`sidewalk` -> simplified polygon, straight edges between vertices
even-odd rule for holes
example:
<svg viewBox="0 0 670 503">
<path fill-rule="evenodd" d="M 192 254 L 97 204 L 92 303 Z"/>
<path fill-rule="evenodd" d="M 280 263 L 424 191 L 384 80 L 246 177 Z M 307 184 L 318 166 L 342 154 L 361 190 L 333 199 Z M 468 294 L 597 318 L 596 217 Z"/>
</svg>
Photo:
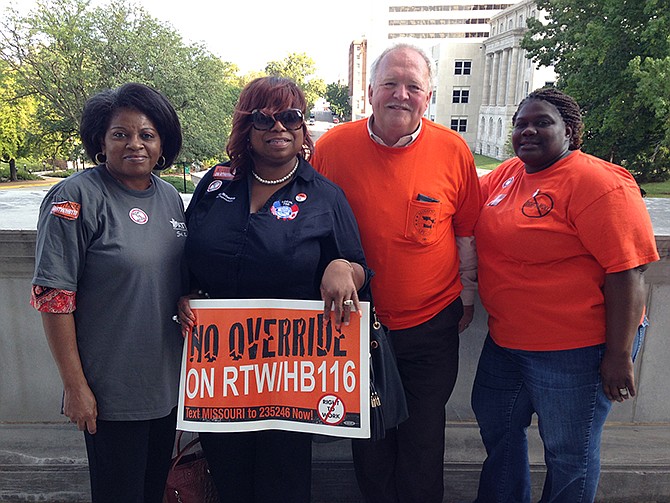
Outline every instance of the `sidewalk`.
<svg viewBox="0 0 670 503">
<path fill-rule="evenodd" d="M 83 436 L 73 424 L 0 424 L 0 503 L 24 502 L 76 503 L 89 501 L 88 476 Z M 602 473 L 597 502 L 602 503 L 670 503 L 670 428 L 666 425 L 642 425 L 614 424 L 606 426 L 602 444 Z M 475 497 L 480 464 L 484 456 L 476 425 L 469 423 L 456 423 L 447 428 L 447 444 L 444 475 L 445 485 L 445 503 L 470 503 Z M 353 472 L 348 440 L 340 440 L 333 443 L 314 443 L 313 482 L 313 503 L 358 503 L 360 499 Z M 542 448 L 537 436 L 537 428 L 531 428 L 530 453 L 534 501 L 539 498 L 543 477 Z"/>
<path fill-rule="evenodd" d="M 50 186 L 56 184 L 64 178 L 53 177 L 49 177 L 43 176 L 42 179 L 36 180 L 21 180 L 14 182 L 0 182 L 0 190 L 7 189 L 11 189 L 26 188 L 42 186 Z"/>
</svg>

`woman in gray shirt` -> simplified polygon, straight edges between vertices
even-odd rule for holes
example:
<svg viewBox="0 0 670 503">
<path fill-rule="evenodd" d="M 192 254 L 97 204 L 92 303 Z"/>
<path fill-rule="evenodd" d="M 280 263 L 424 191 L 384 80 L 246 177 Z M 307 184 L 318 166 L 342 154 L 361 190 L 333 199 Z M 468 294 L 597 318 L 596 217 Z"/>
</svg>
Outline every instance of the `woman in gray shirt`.
<svg viewBox="0 0 670 503">
<path fill-rule="evenodd" d="M 182 337 L 178 326 L 170 320 L 183 289 L 182 256 L 186 233 L 182 199 L 174 188 L 151 172 L 171 165 L 180 150 L 182 141 L 179 119 L 169 101 L 155 89 L 132 83 L 94 95 L 85 105 L 80 130 L 82 142 L 97 166 L 71 176 L 50 189 L 41 206 L 37 235 L 36 263 L 31 302 L 41 313 L 46 336 L 64 385 L 63 413 L 85 433 L 93 502 L 161 502 L 174 441 Z"/>
</svg>

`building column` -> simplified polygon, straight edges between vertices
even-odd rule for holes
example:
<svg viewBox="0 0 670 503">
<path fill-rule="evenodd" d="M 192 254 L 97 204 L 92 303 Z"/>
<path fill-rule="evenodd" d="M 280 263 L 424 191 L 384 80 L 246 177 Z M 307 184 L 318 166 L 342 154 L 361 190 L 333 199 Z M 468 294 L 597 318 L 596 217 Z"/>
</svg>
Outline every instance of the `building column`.
<svg viewBox="0 0 670 503">
<path fill-rule="evenodd" d="M 500 61 L 500 52 L 495 52 L 493 55 L 493 62 L 492 79 L 489 100 L 489 105 L 497 105 L 498 89 L 500 83 L 499 73 Z"/>
<path fill-rule="evenodd" d="M 485 56 L 485 61 L 484 76 L 483 80 L 484 84 L 482 99 L 482 105 L 490 105 L 490 99 L 491 87 L 492 71 L 491 73 L 493 55 L 488 52 Z"/>
<path fill-rule="evenodd" d="M 507 104 L 506 99 L 508 84 L 509 62 L 509 56 L 510 52 L 509 49 L 503 49 L 501 57 L 502 60 L 500 66 L 500 75 L 498 89 L 497 103 L 499 106 L 503 106 Z"/>
<path fill-rule="evenodd" d="M 518 94 L 517 87 L 519 70 L 521 66 L 520 63 L 520 52 L 518 47 L 514 46 L 511 51 L 509 84 L 507 90 L 506 105 L 514 105 L 514 106 L 518 104 L 517 98 Z"/>
</svg>

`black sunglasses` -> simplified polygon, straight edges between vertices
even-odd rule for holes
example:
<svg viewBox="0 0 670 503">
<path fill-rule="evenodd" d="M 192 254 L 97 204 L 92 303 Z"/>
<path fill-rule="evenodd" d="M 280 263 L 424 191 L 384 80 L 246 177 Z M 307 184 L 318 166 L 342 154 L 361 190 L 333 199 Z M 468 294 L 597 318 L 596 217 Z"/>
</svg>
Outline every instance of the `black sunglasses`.
<svg viewBox="0 0 670 503">
<path fill-rule="evenodd" d="M 274 127 L 275 123 L 279 122 L 288 130 L 298 130 L 304 125 L 304 117 L 302 111 L 299 109 L 292 108 L 273 114 L 275 115 L 269 115 L 257 109 L 253 110 L 251 114 L 252 124 L 255 130 L 266 131 Z"/>
</svg>

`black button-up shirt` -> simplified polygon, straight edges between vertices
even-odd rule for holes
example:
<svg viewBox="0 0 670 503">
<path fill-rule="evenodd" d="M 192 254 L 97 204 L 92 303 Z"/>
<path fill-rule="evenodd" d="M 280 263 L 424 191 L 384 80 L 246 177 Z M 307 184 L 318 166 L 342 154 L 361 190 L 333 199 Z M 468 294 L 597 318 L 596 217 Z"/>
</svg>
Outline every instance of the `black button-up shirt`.
<svg viewBox="0 0 670 503">
<path fill-rule="evenodd" d="M 366 266 L 356 221 L 342 190 L 317 172 L 301 157 L 297 174 L 289 184 L 278 189 L 258 212 L 250 213 L 251 182 L 247 176 L 239 180 L 230 180 L 224 167 L 210 169 L 200 182 L 186 212 L 188 231 L 186 246 L 186 259 L 191 275 L 193 289 L 201 289 L 214 298 L 269 298 L 317 300 L 321 298 L 319 288 L 324 270 L 330 261 L 336 258 L 343 258 Z"/>
</svg>

